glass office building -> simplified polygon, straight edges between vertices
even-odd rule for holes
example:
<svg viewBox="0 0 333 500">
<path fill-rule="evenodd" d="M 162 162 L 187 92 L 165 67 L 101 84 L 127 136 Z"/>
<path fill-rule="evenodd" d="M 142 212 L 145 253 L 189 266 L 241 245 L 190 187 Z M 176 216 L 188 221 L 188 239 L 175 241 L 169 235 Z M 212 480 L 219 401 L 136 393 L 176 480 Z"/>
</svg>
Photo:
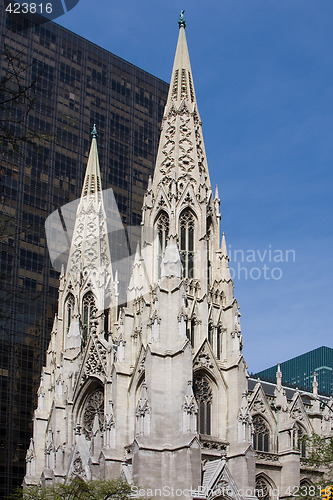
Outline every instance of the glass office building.
<svg viewBox="0 0 333 500">
<path fill-rule="evenodd" d="M 4 496 L 22 481 L 25 471 L 25 455 L 32 434 L 31 419 L 36 403 L 36 396 L 57 302 L 58 286 L 58 272 L 52 268 L 46 246 L 44 224 L 48 215 L 80 195 L 90 142 L 92 126 L 96 123 L 99 135 L 98 142 L 103 189 L 112 187 L 125 228 L 140 225 L 143 195 L 152 172 L 159 139 L 159 129 L 168 90 L 166 83 L 90 42 L 51 22 L 17 32 L 11 28 L 1 3 L 0 32 L 2 78 L 7 74 L 14 59 L 19 70 L 20 85 L 31 86 L 32 106 L 28 114 L 24 114 L 24 102 L 13 110 L 9 130 L 15 136 L 20 136 L 23 128 L 37 133 L 31 140 L 18 141 L 17 151 L 11 151 L 5 137 L 1 136 L 0 169 L 0 241 L 1 253 L 0 334 L 0 495 Z M 130 245 L 131 234 L 126 236 Z"/>
<path fill-rule="evenodd" d="M 282 381 L 283 385 L 288 385 L 296 387 L 303 390 L 312 391 L 313 375 L 315 371 L 317 375 L 318 387 L 319 394 L 329 396 L 333 395 L 333 349 L 328 347 L 323 346 L 291 359 L 280 364 L 282 375 Z M 275 383 L 276 379 L 277 365 L 274 366 L 256 373 L 253 377 L 258 377 L 263 380 Z"/>
</svg>

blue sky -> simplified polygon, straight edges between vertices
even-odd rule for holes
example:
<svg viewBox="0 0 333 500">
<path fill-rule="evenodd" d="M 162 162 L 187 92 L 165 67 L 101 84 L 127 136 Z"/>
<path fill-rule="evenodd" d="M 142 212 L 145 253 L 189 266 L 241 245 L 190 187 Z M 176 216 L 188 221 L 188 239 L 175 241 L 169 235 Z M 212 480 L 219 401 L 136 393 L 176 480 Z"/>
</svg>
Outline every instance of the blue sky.
<svg viewBox="0 0 333 500">
<path fill-rule="evenodd" d="M 218 2 L 190 0 L 161 2 L 147 0 L 122 2 L 81 0 L 74 9 L 56 21 L 62 25 L 164 80 L 169 81 L 178 33 L 177 21 L 180 10 L 184 9 L 187 22 L 186 32 L 212 184 L 218 184 L 221 201 L 222 222 L 231 256 L 231 266 L 235 271 L 235 295 L 240 305 L 245 358 L 250 371 L 255 372 L 322 345 L 333 347 L 331 312 L 333 302 L 332 269 L 333 99 L 333 0 L 222 0 Z M 288 254 L 289 261 L 285 262 L 287 249 L 295 252 Z"/>
</svg>

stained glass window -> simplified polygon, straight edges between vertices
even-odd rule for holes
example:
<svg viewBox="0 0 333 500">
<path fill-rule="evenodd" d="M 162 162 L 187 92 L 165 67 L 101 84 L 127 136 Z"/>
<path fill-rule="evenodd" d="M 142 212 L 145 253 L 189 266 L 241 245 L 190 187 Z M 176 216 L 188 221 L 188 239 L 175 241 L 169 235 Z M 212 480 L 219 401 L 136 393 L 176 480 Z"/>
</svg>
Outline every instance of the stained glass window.
<svg viewBox="0 0 333 500">
<path fill-rule="evenodd" d="M 195 225 L 193 213 L 189 210 L 185 210 L 181 215 L 180 220 L 180 253 L 184 276 L 186 277 L 193 278 L 194 276 L 194 229 Z"/>
<path fill-rule="evenodd" d="M 262 477 L 258 477 L 256 480 L 255 493 L 258 499 L 261 500 L 269 500 L 270 498 L 270 489 L 268 484 Z"/>
<path fill-rule="evenodd" d="M 201 375 L 194 378 L 194 395 L 196 399 L 197 403 L 199 407 L 198 416 L 198 429 L 199 433 L 204 434 L 211 435 L 211 416 L 212 394 L 212 389 L 209 380 L 205 376 Z"/>
<path fill-rule="evenodd" d="M 269 429 L 267 424 L 264 418 L 259 415 L 255 415 L 253 418 L 253 424 L 254 428 L 253 441 L 254 449 L 258 451 L 264 451 L 269 452 Z"/>
</svg>

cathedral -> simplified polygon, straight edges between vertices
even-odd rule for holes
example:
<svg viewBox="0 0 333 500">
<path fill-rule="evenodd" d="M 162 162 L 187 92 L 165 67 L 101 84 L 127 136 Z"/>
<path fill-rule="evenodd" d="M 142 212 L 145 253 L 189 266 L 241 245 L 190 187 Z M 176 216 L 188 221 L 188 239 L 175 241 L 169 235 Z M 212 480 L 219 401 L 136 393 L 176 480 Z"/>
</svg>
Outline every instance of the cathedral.
<svg viewBox="0 0 333 500">
<path fill-rule="evenodd" d="M 38 405 L 33 417 L 33 435 L 27 452 L 24 485 L 50 485 L 77 476 L 85 480 L 121 478 L 133 486 L 133 493 L 139 487 L 153 492 L 155 498 L 177 492 L 177 498 L 206 499 L 269 499 L 291 497 L 295 488 L 311 485 L 318 473 L 307 462 L 307 450 L 302 435 L 333 435 L 333 400 L 318 399 L 318 385 L 314 376 L 313 393 L 303 393 L 283 386 L 281 370 L 277 371 L 275 384 L 249 378 L 243 355 L 239 308 L 230 274 L 225 235 L 220 236 L 219 190 L 212 192 L 185 33 L 185 20 L 182 12 L 179 22 L 179 35 L 166 107 L 164 113 L 154 175 L 149 181 L 142 208 L 141 236 L 132 264 L 126 303 L 119 303 L 118 270 L 114 267 L 110 248 L 97 147 L 98 136 L 95 126 L 67 264 L 60 276 L 58 307 L 38 391 Z"/>
</svg>

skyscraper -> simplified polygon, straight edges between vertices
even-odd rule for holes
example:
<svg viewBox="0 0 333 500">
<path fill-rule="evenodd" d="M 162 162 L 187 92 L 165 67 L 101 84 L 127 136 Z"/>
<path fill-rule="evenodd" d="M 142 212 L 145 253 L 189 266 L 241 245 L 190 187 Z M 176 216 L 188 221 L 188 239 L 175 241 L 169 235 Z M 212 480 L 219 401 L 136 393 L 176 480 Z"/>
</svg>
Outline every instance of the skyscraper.
<svg viewBox="0 0 333 500">
<path fill-rule="evenodd" d="M 58 272 L 52 267 L 47 249 L 44 226 L 47 216 L 64 205 L 80 196 L 85 164 L 90 145 L 90 134 L 93 124 L 97 124 L 99 135 L 99 153 L 103 166 L 102 178 L 104 189 L 112 187 L 125 227 L 136 226 L 141 223 L 141 209 L 143 194 L 153 170 L 159 135 L 159 129 L 168 88 L 166 83 L 90 42 L 51 22 L 16 32 L 11 28 L 1 3 L 0 31 L 2 78 L 9 74 L 11 61 L 15 63 L 22 87 L 31 87 L 29 94 L 34 104 L 26 117 L 24 107 L 13 106 L 9 127 L 15 138 L 20 136 L 23 129 L 38 136 L 31 141 L 17 141 L 18 151 L 11 154 L 5 137 L 1 137 L 1 268 L 0 390 L 0 494 L 8 493 L 14 485 L 19 485 L 24 475 L 25 451 L 32 432 L 31 421 L 40 374 L 50 336 L 58 292 Z"/>
<path fill-rule="evenodd" d="M 323 346 L 285 361 L 279 364 L 284 375 L 284 379 L 285 383 L 303 390 L 311 390 L 315 372 L 318 383 L 318 389 L 320 393 L 329 396 L 333 394 L 333 349 Z M 274 381 L 278 365 L 262 370 L 255 375 L 263 380 Z"/>
</svg>

